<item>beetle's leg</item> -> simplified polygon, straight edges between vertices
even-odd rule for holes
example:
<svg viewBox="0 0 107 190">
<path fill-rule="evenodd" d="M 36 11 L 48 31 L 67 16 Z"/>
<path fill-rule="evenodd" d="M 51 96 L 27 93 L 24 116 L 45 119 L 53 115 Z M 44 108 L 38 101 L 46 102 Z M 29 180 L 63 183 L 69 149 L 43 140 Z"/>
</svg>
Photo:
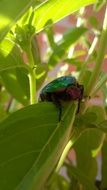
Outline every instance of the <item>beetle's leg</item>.
<svg viewBox="0 0 107 190">
<path fill-rule="evenodd" d="M 60 122 L 62 114 L 62 108 L 60 104 L 59 111 L 59 122 Z"/>
<path fill-rule="evenodd" d="M 45 94 L 40 94 L 40 97 L 41 101 L 51 101 L 51 94 L 47 93 Z"/>
<path fill-rule="evenodd" d="M 62 108 L 61 104 L 57 104 L 57 106 L 59 110 L 59 122 L 60 122 L 62 114 Z"/>
<path fill-rule="evenodd" d="M 44 101 L 44 95 L 42 94 L 40 94 L 40 100 L 43 101 Z"/>
<path fill-rule="evenodd" d="M 58 95 L 53 94 L 51 97 L 52 101 L 56 106 L 59 110 L 59 122 L 61 120 L 62 112 L 62 106 L 60 101 L 57 96 Z"/>
<path fill-rule="evenodd" d="M 79 113 L 81 100 L 79 99 L 78 101 L 78 105 L 76 113 L 77 115 Z"/>
<path fill-rule="evenodd" d="M 83 85 L 79 85 L 77 82 L 77 87 L 79 88 L 81 92 L 81 96 L 78 101 L 78 104 L 77 113 L 79 113 L 81 101 L 82 101 L 84 92 L 84 86 Z"/>
<path fill-rule="evenodd" d="M 60 122 L 62 114 L 62 106 L 60 102 L 61 101 L 59 101 L 56 99 L 54 99 L 54 102 L 56 106 L 59 110 L 59 122 Z"/>
</svg>

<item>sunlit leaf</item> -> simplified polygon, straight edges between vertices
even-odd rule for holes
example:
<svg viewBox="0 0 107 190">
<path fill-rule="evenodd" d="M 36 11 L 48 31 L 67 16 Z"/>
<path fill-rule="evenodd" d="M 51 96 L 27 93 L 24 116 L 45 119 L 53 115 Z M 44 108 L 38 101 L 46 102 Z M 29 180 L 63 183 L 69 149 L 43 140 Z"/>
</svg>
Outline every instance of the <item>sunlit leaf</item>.
<svg viewBox="0 0 107 190">
<path fill-rule="evenodd" d="M 81 7 L 86 6 L 88 5 L 96 2 L 96 0 L 80 0 L 76 1 L 72 0 L 60 0 L 62 1 L 58 0 L 49 0 L 51 1 L 47 1 L 35 9 L 34 24 L 36 28 L 37 33 L 38 32 L 42 30 L 46 25 L 47 27 L 47 23 L 55 23 L 67 16 L 81 8 Z"/>
<path fill-rule="evenodd" d="M 18 47 L 10 40 L 9 39 L 4 39 L 0 45 L 0 75 L 2 79 L 2 81 L 4 85 L 10 94 L 20 102 L 26 105 L 29 101 L 29 83 L 27 75 L 28 72 L 27 69 L 24 68 L 24 65 L 22 57 Z"/>
<path fill-rule="evenodd" d="M 15 43 L 8 38 L 4 38 L 6 39 L 4 40 L 0 43 L 0 72 L 14 68 L 19 67 L 21 67 L 22 63 L 23 65 L 23 61 L 21 55 L 21 54 L 18 47 L 15 44 Z"/>
<path fill-rule="evenodd" d="M 59 120 L 59 112 L 57 108 L 51 103 L 40 103 L 35 105 L 29 106 L 18 111 L 12 114 L 5 120 L 0 124 L 0 183 L 0 188 L 3 190 L 12 190 L 16 189 L 21 190 L 37 189 L 37 190 L 41 189 L 45 182 L 47 178 L 52 171 L 56 165 L 63 150 L 67 142 L 68 142 L 72 127 L 72 123 L 73 123 L 77 107 L 74 103 L 65 113 L 65 119 L 58 124 Z"/>
<path fill-rule="evenodd" d="M 0 41 L 3 38 L 10 29 L 13 24 L 17 21 L 34 2 L 34 0 L 24 0 L 20 2 L 19 0 L 11 0 L 11 4 L 10 1 L 6 0 L 2 0 L 1 2 L 0 0 Z"/>
</svg>

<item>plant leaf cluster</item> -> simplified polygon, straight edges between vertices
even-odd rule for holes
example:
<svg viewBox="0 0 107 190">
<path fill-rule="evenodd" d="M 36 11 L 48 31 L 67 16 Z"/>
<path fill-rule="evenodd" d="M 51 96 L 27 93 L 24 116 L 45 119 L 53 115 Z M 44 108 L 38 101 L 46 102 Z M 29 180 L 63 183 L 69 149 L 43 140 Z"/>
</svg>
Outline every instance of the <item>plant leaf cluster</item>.
<svg viewBox="0 0 107 190">
<path fill-rule="evenodd" d="M 103 27 L 96 17 L 92 15 L 88 18 L 84 17 L 85 10 L 87 5 L 93 4 L 94 10 L 98 12 L 106 5 L 106 1 L 94 0 L 80 0 L 76 1 L 70 0 L 33 0 L 20 2 L 16 0 L 10 2 L 6 0 L 0 1 L 0 101 L 0 190 L 70 190 L 68 189 L 76 190 L 95 190 L 99 189 L 103 190 L 107 188 L 106 176 L 107 170 L 107 166 L 106 152 L 107 140 L 106 136 L 107 130 L 107 74 L 101 70 L 102 63 L 105 57 L 105 53 L 106 47 L 105 40 L 107 36 L 107 26 L 106 22 L 107 16 L 105 12 Z M 59 123 L 59 110 L 53 103 L 45 102 L 38 102 L 40 90 L 44 84 L 50 81 L 51 72 L 54 72 L 57 67 L 61 67 L 55 76 L 71 75 L 71 68 L 75 67 L 74 75 L 80 83 L 84 85 L 84 100 L 81 102 L 79 114 L 76 114 L 77 106 L 77 102 L 65 103 L 62 108 L 62 117 Z M 56 40 L 57 35 L 54 29 L 55 23 L 75 12 L 77 23 L 76 27 L 71 27 L 61 35 L 61 39 Z M 43 56 L 42 48 L 39 44 L 39 35 L 46 38 L 46 48 Z M 72 159 L 67 155 L 70 148 L 73 148 L 76 157 L 73 164 Z M 55 169 L 58 166 L 64 169 L 64 175 Z M 96 99 L 102 103 L 98 106 L 93 104 Z M 92 35 L 94 39 L 90 44 L 89 36 Z M 101 178 L 98 178 L 99 165 Z M 98 42 L 100 45 L 99 51 L 96 47 Z M 92 62 L 94 62 L 92 69 L 89 68 Z M 91 25 L 90 29 L 86 26 Z M 77 49 L 78 45 L 81 48 Z"/>
</svg>

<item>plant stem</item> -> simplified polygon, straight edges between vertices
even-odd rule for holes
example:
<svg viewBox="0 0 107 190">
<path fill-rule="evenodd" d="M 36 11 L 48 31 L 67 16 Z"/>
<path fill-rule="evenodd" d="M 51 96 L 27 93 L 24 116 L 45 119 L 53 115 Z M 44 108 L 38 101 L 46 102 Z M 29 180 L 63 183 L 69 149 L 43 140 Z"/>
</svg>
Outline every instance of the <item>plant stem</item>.
<svg viewBox="0 0 107 190">
<path fill-rule="evenodd" d="M 91 93 L 91 96 L 94 96 L 98 91 L 101 87 L 102 85 L 103 87 L 103 85 L 107 80 L 107 74 L 106 74 L 103 76 L 102 77 L 98 82 L 95 87 Z"/>
<path fill-rule="evenodd" d="M 31 73 L 30 71 L 28 76 L 29 76 L 30 93 L 30 104 L 33 104 L 37 102 L 36 95 L 36 79 L 35 66 L 32 54 L 31 48 L 28 48 L 27 53 L 29 65 L 31 69 Z"/>
<path fill-rule="evenodd" d="M 6 113 L 9 113 L 10 108 L 13 100 L 13 96 L 12 98 L 11 96 L 6 107 Z"/>
<path fill-rule="evenodd" d="M 30 104 L 33 104 L 37 102 L 36 97 L 36 83 L 35 74 L 35 70 L 32 70 L 31 74 L 30 72 L 29 74 L 29 78 L 30 92 Z"/>
<path fill-rule="evenodd" d="M 43 62 L 41 60 L 39 47 L 38 42 L 36 36 L 34 36 L 31 41 L 31 49 L 33 57 L 34 63 L 36 63 L 36 65 L 40 64 Z"/>
<path fill-rule="evenodd" d="M 82 7 L 79 12 L 79 15 L 77 19 L 76 26 L 77 27 L 83 26 L 81 25 L 83 24 L 82 21 L 83 20 L 82 17 L 85 11 L 85 7 Z M 75 45 L 70 48 L 68 58 L 72 58 L 73 54 L 75 50 Z"/>
<path fill-rule="evenodd" d="M 82 129 L 78 130 L 80 129 L 76 130 L 76 129 L 72 131 L 71 138 L 64 149 L 59 161 L 55 171 L 58 172 L 61 167 L 63 164 L 67 156 L 69 151 L 72 147 L 76 141 L 79 137 L 82 131 L 80 130 Z"/>
<path fill-rule="evenodd" d="M 63 164 L 66 158 L 69 151 L 72 146 L 72 144 L 71 139 L 67 144 L 64 150 L 63 151 L 63 152 L 57 166 L 55 171 L 58 172 L 61 167 Z"/>
<path fill-rule="evenodd" d="M 107 8 L 106 6 L 105 16 L 103 24 L 103 27 L 101 36 L 99 45 L 99 49 L 97 53 L 97 55 L 96 64 L 91 77 L 86 89 L 86 95 L 89 96 L 94 87 L 99 76 L 100 72 L 104 57 L 107 44 L 106 42 L 107 38 Z"/>
<path fill-rule="evenodd" d="M 95 36 L 95 37 L 88 52 L 88 54 L 82 67 L 80 74 L 78 78 L 79 82 L 81 82 L 84 74 L 87 67 L 87 64 L 95 49 L 96 45 L 98 41 L 98 36 Z"/>
</svg>

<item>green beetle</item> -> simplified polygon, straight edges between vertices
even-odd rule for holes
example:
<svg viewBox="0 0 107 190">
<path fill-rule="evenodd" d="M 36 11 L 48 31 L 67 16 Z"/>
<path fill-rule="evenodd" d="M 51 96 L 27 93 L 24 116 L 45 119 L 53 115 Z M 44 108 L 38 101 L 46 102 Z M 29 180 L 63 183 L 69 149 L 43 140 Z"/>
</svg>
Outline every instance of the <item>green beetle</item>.
<svg viewBox="0 0 107 190">
<path fill-rule="evenodd" d="M 54 80 L 45 86 L 41 91 L 40 96 L 40 100 L 43 101 L 47 101 L 52 102 L 58 107 L 60 112 L 59 113 L 59 122 L 61 118 L 62 108 L 61 101 L 73 101 L 77 100 L 78 102 L 78 107 L 77 114 L 79 111 L 80 103 L 83 98 L 83 95 L 84 89 L 83 85 L 78 84 L 77 79 L 76 81 L 75 77 L 71 76 L 64 76 L 60 77 Z"/>
</svg>

